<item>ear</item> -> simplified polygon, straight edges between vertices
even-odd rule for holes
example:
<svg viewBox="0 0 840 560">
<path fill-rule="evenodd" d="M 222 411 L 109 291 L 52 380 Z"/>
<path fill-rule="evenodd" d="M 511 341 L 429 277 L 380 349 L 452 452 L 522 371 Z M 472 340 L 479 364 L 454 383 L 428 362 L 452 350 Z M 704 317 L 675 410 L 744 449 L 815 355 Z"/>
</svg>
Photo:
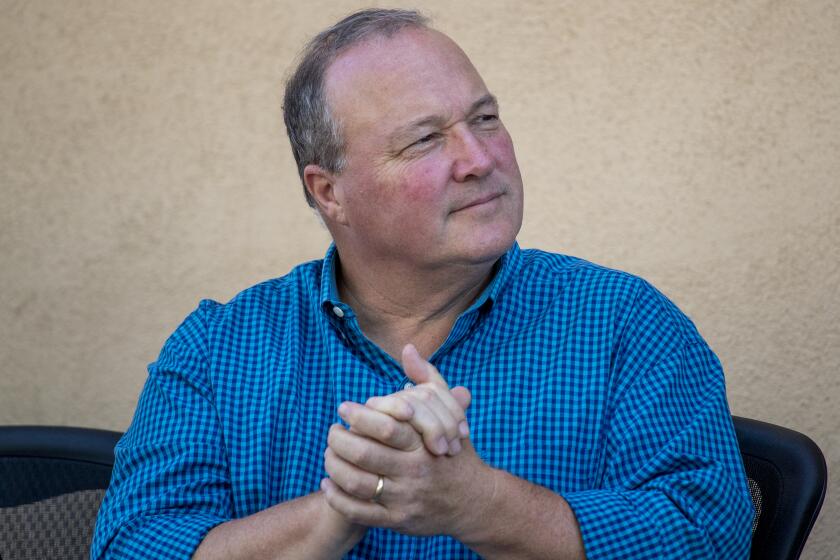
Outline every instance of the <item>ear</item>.
<svg viewBox="0 0 840 560">
<path fill-rule="evenodd" d="M 304 168 L 303 175 L 304 182 L 321 215 L 335 223 L 346 224 L 346 219 L 336 184 L 336 178 L 334 174 L 315 164 L 309 164 Z"/>
</svg>

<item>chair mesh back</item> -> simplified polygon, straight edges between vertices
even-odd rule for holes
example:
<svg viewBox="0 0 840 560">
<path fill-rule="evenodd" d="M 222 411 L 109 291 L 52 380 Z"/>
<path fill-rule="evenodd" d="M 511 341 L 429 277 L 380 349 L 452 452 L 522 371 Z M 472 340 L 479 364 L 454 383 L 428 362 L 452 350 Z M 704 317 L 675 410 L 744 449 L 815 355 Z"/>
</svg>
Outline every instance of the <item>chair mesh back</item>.
<svg viewBox="0 0 840 560">
<path fill-rule="evenodd" d="M 111 466 L 89 461 L 62 458 L 19 456 L 1 456 L 0 461 L 0 560 L 66 559 L 87 558 L 98 508 L 110 478 Z"/>
<path fill-rule="evenodd" d="M 751 495 L 756 512 L 753 522 L 753 541 L 752 558 L 760 558 L 775 557 L 762 548 L 762 543 L 768 542 L 768 537 L 776 531 L 783 530 L 778 527 L 778 519 L 779 499 L 783 486 L 783 478 L 774 464 L 761 458 L 748 455 L 743 455 L 745 469 L 748 479 Z"/>
<path fill-rule="evenodd" d="M 89 555 L 89 549 L 97 512 L 105 490 L 100 489 L 73 492 L 32 503 L 12 507 L 0 508 L 0 556 L 3 560 L 86 559 Z"/>
<path fill-rule="evenodd" d="M 758 483 L 752 478 L 748 478 L 747 480 L 754 509 L 754 515 L 752 525 L 752 533 L 754 534 L 758 525 L 762 510 L 762 503 L 763 499 L 761 489 Z"/>
</svg>

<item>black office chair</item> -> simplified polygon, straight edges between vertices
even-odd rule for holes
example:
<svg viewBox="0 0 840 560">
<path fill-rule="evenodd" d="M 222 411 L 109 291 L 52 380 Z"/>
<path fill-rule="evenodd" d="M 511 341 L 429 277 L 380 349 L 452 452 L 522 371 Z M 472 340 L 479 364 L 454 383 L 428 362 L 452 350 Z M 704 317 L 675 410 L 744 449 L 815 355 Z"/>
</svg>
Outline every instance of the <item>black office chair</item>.
<svg viewBox="0 0 840 560">
<path fill-rule="evenodd" d="M 0 556 L 1 560 L 58 558 L 67 559 L 88 557 L 91 538 L 99 505 L 109 482 L 114 460 L 113 450 L 121 434 L 117 432 L 82 428 L 41 426 L 0 426 Z"/>
<path fill-rule="evenodd" d="M 756 513 L 753 524 L 752 560 L 793 560 L 798 559 L 823 503 L 827 482 L 827 469 L 824 457 L 818 446 L 808 437 L 795 431 L 771 424 L 741 417 L 733 417 L 734 424 Z"/>
<path fill-rule="evenodd" d="M 113 450 L 122 433 L 95 429 L 40 426 L 0 426 L 0 559 L 87 558 L 95 518 L 113 467 Z M 823 503 L 827 481 L 827 468 L 822 452 L 811 439 L 795 431 L 755 420 L 733 417 L 736 432 L 756 512 L 753 527 L 752 559 L 773 560 L 793 560 L 798 558 Z"/>
</svg>

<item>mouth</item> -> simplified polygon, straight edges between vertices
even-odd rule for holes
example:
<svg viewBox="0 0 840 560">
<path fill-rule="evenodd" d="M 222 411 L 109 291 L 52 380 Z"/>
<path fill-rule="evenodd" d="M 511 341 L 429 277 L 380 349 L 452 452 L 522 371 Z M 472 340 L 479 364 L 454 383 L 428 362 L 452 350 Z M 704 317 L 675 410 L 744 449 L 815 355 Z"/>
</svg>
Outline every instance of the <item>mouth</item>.
<svg viewBox="0 0 840 560">
<path fill-rule="evenodd" d="M 491 202 L 499 198 L 505 194 L 503 191 L 501 192 L 489 193 L 473 200 L 455 209 L 453 212 L 458 212 L 472 208 L 475 208 Z"/>
</svg>

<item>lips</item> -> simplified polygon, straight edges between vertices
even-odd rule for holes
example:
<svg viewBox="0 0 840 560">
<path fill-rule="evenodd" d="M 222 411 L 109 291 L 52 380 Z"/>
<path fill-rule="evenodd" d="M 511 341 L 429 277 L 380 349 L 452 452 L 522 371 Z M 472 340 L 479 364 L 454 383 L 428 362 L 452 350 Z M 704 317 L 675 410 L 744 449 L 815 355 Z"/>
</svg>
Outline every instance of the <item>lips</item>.
<svg viewBox="0 0 840 560">
<path fill-rule="evenodd" d="M 486 194 L 467 203 L 461 206 L 456 208 L 453 212 L 458 212 L 464 210 L 482 205 L 502 196 L 505 192 L 495 192 L 493 193 Z"/>
</svg>

